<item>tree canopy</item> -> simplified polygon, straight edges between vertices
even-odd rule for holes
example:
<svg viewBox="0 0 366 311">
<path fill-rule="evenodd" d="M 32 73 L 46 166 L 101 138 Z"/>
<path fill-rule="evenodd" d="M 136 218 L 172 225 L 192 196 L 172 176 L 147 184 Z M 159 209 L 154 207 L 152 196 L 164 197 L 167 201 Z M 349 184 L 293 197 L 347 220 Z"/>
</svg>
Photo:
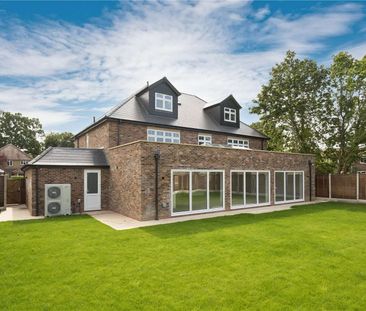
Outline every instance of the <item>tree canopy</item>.
<svg viewBox="0 0 366 311">
<path fill-rule="evenodd" d="M 306 153 L 315 153 L 317 157 L 317 168 L 321 171 L 349 172 L 353 163 L 360 158 L 362 151 L 359 147 L 359 143 L 366 143 L 366 56 L 360 60 L 355 59 L 349 54 L 342 52 L 334 56 L 332 63 L 329 67 L 318 65 L 314 60 L 297 58 L 295 52 L 288 51 L 283 61 L 272 68 L 269 82 L 262 86 L 261 90 L 254 102 L 251 112 L 259 114 L 260 120 L 252 126 L 271 137 L 269 148 L 273 150 Z"/>
<path fill-rule="evenodd" d="M 62 132 L 58 133 L 52 132 L 48 134 L 47 134 L 44 142 L 44 146 L 45 148 L 52 147 L 74 147 L 73 138 L 73 133 L 69 132 Z"/>
<path fill-rule="evenodd" d="M 2 112 L 0 116 L 0 146 L 2 146 L 10 143 L 14 145 L 28 153 L 34 156 L 38 155 L 42 149 L 42 145 L 40 140 L 44 134 L 40 121 L 36 118 L 29 118 L 24 116 L 20 113 L 16 113 Z"/>
</svg>

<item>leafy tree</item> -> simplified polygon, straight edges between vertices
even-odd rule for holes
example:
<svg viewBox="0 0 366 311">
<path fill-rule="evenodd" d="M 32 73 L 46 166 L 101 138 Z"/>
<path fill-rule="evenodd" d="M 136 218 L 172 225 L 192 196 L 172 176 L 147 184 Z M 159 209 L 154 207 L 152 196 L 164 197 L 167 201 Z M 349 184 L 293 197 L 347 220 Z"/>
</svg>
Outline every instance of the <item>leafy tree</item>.
<svg viewBox="0 0 366 311">
<path fill-rule="evenodd" d="M 262 133 L 268 136 L 270 139 L 268 142 L 267 149 L 273 151 L 285 151 L 284 148 L 286 140 L 286 137 L 282 134 L 284 133 L 284 129 L 280 126 L 276 127 L 274 123 L 270 122 L 258 121 L 259 122 L 252 123 L 251 126 L 252 127 Z"/>
<path fill-rule="evenodd" d="M 366 142 L 366 56 L 360 60 L 354 59 L 349 53 L 341 52 L 333 57 L 333 62 L 329 69 L 328 96 L 328 100 L 325 106 L 326 110 L 321 119 L 322 125 L 328 134 L 325 138 L 326 150 L 326 155 L 333 163 L 333 165 L 338 173 L 346 173 L 350 171 L 353 163 L 360 159 L 362 150 L 359 149 L 359 144 Z"/>
<path fill-rule="evenodd" d="M 41 151 L 42 145 L 39 140 L 44 134 L 40 121 L 36 118 L 29 118 L 24 116 L 20 113 L 16 113 L 2 112 L 0 116 L 0 145 L 2 146 L 10 143 L 13 144 L 19 148 L 34 156 L 38 155 Z"/>
<path fill-rule="evenodd" d="M 44 142 L 45 148 L 52 147 L 74 147 L 73 138 L 73 133 L 69 132 L 54 133 L 52 132 L 45 136 L 46 137 Z"/>
<path fill-rule="evenodd" d="M 288 51 L 283 62 L 273 67 L 271 73 L 271 77 L 268 84 L 264 85 L 254 102 L 255 106 L 251 108 L 251 112 L 259 114 L 261 126 L 268 135 L 274 134 L 272 145 L 276 150 L 281 150 L 294 152 L 311 153 L 318 152 L 318 141 L 321 137 L 322 133 L 317 120 L 318 116 L 322 114 L 324 107 L 323 102 L 324 100 L 327 72 L 325 68 L 317 65 L 315 61 L 307 59 L 301 60 L 297 58 L 295 52 Z"/>
</svg>

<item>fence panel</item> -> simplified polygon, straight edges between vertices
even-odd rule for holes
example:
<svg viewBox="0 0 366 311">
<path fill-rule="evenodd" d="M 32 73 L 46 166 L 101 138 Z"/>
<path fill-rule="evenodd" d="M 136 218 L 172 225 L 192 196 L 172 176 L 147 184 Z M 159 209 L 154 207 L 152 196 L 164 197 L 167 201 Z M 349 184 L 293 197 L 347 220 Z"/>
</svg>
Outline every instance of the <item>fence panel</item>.
<svg viewBox="0 0 366 311">
<path fill-rule="evenodd" d="M 25 204 L 25 179 L 8 179 L 7 184 L 7 204 Z"/>
<path fill-rule="evenodd" d="M 357 199 L 357 177 L 356 173 L 351 175 L 332 175 L 331 178 L 331 194 L 332 198 L 351 199 Z"/>
<path fill-rule="evenodd" d="M 316 175 L 316 196 L 319 197 L 329 197 L 329 175 Z"/>
<path fill-rule="evenodd" d="M 5 177 L 4 175 L 0 175 L 0 207 L 4 207 L 5 199 Z"/>
<path fill-rule="evenodd" d="M 359 177 L 359 199 L 364 200 L 366 200 L 366 174 L 360 174 Z"/>
</svg>

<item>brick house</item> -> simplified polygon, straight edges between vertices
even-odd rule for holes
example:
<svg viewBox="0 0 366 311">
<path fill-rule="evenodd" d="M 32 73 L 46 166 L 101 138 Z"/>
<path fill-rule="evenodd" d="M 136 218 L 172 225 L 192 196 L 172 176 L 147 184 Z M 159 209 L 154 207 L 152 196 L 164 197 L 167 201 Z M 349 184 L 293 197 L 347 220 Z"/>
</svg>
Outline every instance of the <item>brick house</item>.
<svg viewBox="0 0 366 311">
<path fill-rule="evenodd" d="M 23 175 L 24 173 L 21 168 L 31 160 L 31 156 L 30 156 L 24 152 L 19 148 L 12 144 L 8 144 L 0 148 L 0 167 L 4 172 L 10 176 L 17 175 Z"/>
<path fill-rule="evenodd" d="M 309 201 L 314 193 L 315 183 L 314 156 L 309 154 L 297 154 L 266 151 L 266 145 L 269 138 L 240 121 L 240 106 L 232 95 L 224 99 L 209 103 L 196 96 L 179 92 L 167 79 L 163 79 L 146 86 L 128 98 L 97 121 L 75 135 L 75 148 L 51 148 L 29 163 L 25 169 L 27 180 L 27 205 L 33 214 L 44 214 L 45 184 L 62 183 L 71 184 L 71 203 L 73 212 L 109 209 L 138 220 L 147 220 L 184 215 L 296 202 Z"/>
</svg>

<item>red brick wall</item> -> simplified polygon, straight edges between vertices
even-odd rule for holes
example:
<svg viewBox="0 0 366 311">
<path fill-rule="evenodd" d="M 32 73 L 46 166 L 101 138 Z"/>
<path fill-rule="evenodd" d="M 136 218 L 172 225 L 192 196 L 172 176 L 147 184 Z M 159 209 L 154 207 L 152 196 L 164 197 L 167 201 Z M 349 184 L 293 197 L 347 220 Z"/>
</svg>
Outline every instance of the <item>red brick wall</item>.
<svg viewBox="0 0 366 311">
<path fill-rule="evenodd" d="M 141 200 L 141 193 L 143 193 L 147 190 L 141 187 L 141 178 L 143 167 L 141 167 L 141 151 L 140 144 L 125 145 L 127 148 L 113 148 L 109 150 L 110 174 L 110 204 L 109 209 L 120 213 L 135 219 L 142 219 Z"/>
<path fill-rule="evenodd" d="M 225 134 L 211 133 L 206 131 L 192 130 L 186 130 L 188 129 L 181 130 L 174 128 L 164 128 L 157 126 L 151 126 L 123 121 L 121 123 L 115 120 L 108 120 L 95 127 L 75 140 L 75 147 L 86 148 L 86 136 L 88 133 L 89 139 L 89 148 L 108 148 L 133 142 L 140 140 L 147 140 L 147 129 L 150 128 L 170 130 L 180 132 L 181 143 L 186 144 L 198 144 L 198 134 L 203 133 L 212 134 L 212 144 L 221 144 L 226 145 L 228 137 L 241 138 L 248 139 L 250 148 L 253 149 L 262 149 L 262 142 L 263 144 L 263 148 L 266 149 L 267 142 L 259 138 L 247 137 Z"/>
<path fill-rule="evenodd" d="M 195 130 L 181 130 L 173 128 L 164 128 L 157 126 L 151 126 L 140 124 L 130 123 L 124 122 L 118 126 L 120 126 L 120 145 L 132 142 L 139 140 L 147 140 L 147 129 L 149 128 L 170 130 L 180 132 L 180 138 L 182 144 L 191 144 L 198 145 L 198 134 L 202 133 L 211 134 L 213 144 L 221 144 L 226 145 L 228 137 L 240 138 L 249 139 L 249 145 L 251 149 L 262 149 L 262 140 L 264 149 L 266 148 L 266 141 L 259 138 L 247 137 L 233 135 L 212 133 L 203 131 Z"/>
<path fill-rule="evenodd" d="M 110 125 L 111 121 L 105 121 L 98 125 L 94 128 L 90 129 L 87 133 L 83 134 L 74 141 L 74 143 L 75 147 L 84 148 L 107 148 L 111 147 L 110 136 L 111 136 L 110 131 Z M 89 143 L 87 147 L 87 135 L 88 137 Z"/>
<path fill-rule="evenodd" d="M 141 142 L 116 147 L 110 151 L 110 156 L 111 169 L 114 165 L 114 161 L 119 161 L 117 166 L 121 168 L 120 173 L 111 171 L 111 185 L 115 185 L 115 192 L 111 191 L 111 204 L 110 208 L 139 220 L 149 220 L 155 217 L 154 197 L 155 193 L 155 184 L 154 151 L 158 149 L 161 151 L 159 189 L 159 213 L 161 218 L 170 217 L 170 185 L 172 169 L 223 169 L 225 173 L 225 208 L 230 210 L 230 170 L 270 170 L 271 176 L 271 203 L 274 204 L 274 170 L 299 170 L 304 171 L 305 183 L 305 200 L 309 200 L 309 188 L 310 187 L 308 160 L 314 161 L 313 155 L 281 153 L 253 150 L 242 150 L 191 145 Z M 312 171 L 312 193 L 315 197 L 315 171 L 313 166 Z M 117 194 L 119 189 L 126 189 L 125 195 Z M 141 191 L 141 198 L 136 199 L 136 195 Z M 131 212 L 135 209 L 141 209 L 137 213 Z M 132 164 L 133 168 L 125 168 Z M 133 156 L 127 157 L 130 153 Z"/>
<path fill-rule="evenodd" d="M 71 202 L 72 212 L 76 213 L 84 211 L 84 168 L 74 167 L 61 168 L 55 167 L 51 167 L 47 168 L 39 168 L 39 188 L 38 192 L 39 198 L 39 214 L 44 216 L 45 198 L 45 184 L 71 184 Z M 31 190 L 28 186 L 26 189 L 27 205 L 33 216 L 36 215 L 36 168 L 31 168 L 26 171 L 26 178 L 32 178 L 32 185 Z M 109 170 L 105 168 L 101 168 L 101 205 L 102 209 L 107 209 L 109 201 Z M 79 209 L 78 200 L 79 198 L 81 200 Z M 28 185 L 27 180 L 26 183 Z"/>
</svg>

